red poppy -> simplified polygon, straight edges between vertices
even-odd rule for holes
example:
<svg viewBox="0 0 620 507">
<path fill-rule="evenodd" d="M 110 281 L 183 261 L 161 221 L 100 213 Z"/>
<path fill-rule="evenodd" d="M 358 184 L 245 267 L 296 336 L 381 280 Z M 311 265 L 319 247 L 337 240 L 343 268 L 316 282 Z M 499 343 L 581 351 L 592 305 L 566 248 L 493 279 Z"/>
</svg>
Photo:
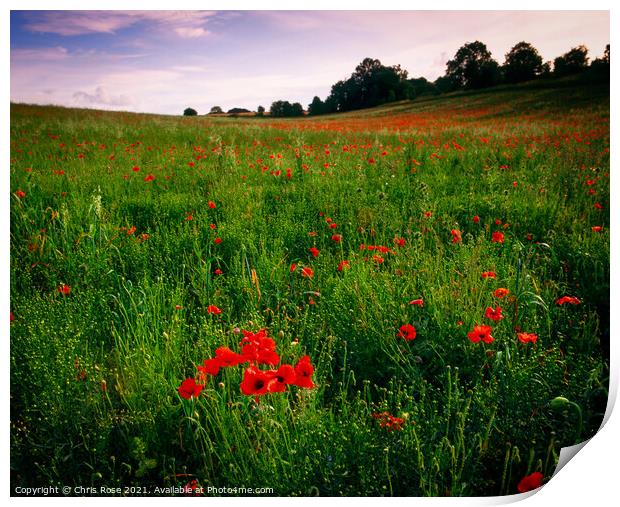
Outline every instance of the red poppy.
<svg viewBox="0 0 620 507">
<path fill-rule="evenodd" d="M 223 274 L 221 273 L 223 273 L 221 269 L 217 268 L 216 270 L 215 268 L 214 274 L 218 276 Z"/>
<path fill-rule="evenodd" d="M 315 247 L 310 247 L 309 250 L 314 258 L 318 257 L 319 253 L 319 250 Z"/>
<path fill-rule="evenodd" d="M 241 392 L 246 395 L 252 395 L 259 396 L 267 393 L 269 388 L 270 383 L 273 379 L 264 372 L 253 366 L 251 366 L 245 369 L 243 379 L 240 385 Z"/>
<path fill-rule="evenodd" d="M 141 169 L 137 166 L 134 166 L 132 169 L 133 172 L 139 172 L 140 170 Z"/>
<path fill-rule="evenodd" d="M 154 175 L 150 174 L 144 178 L 145 183 L 146 182 L 149 182 L 154 180 L 155 179 Z"/>
<path fill-rule="evenodd" d="M 314 384 L 311 379 L 314 369 L 311 363 L 309 356 L 305 354 L 298 362 L 294 367 L 296 378 L 294 384 L 299 387 L 308 388 L 313 388 Z"/>
<path fill-rule="evenodd" d="M 20 189 L 18 189 L 15 193 L 15 194 L 18 198 L 22 198 L 26 196 L 26 193 Z"/>
<path fill-rule="evenodd" d="M 344 271 L 342 270 L 347 269 L 350 267 L 349 262 L 348 260 L 344 260 L 340 262 L 337 268 L 338 271 Z"/>
<path fill-rule="evenodd" d="M 338 234 L 333 234 L 331 238 L 334 242 L 340 242 L 342 239 L 342 235 Z"/>
<path fill-rule="evenodd" d="M 242 363 L 247 362 L 247 359 L 241 355 L 236 353 L 229 348 L 224 346 L 215 349 L 215 354 L 217 359 L 222 367 L 235 366 Z"/>
<path fill-rule="evenodd" d="M 312 269 L 308 267 L 305 267 L 301 269 L 301 273 L 302 277 L 308 278 L 312 279 L 314 274 Z"/>
<path fill-rule="evenodd" d="M 216 239 L 215 237 L 214 243 L 216 244 L 220 244 L 222 241 L 222 239 L 218 237 Z"/>
<path fill-rule="evenodd" d="M 500 299 L 501 299 L 508 295 L 509 294 L 509 290 L 505 288 L 499 288 L 494 291 L 494 296 Z"/>
<path fill-rule="evenodd" d="M 478 343 L 482 340 L 483 342 L 489 344 L 495 339 L 490 334 L 492 330 L 490 326 L 484 325 L 475 325 L 472 331 L 470 331 L 467 335 L 470 341 L 474 343 Z"/>
<path fill-rule="evenodd" d="M 207 311 L 209 314 L 213 314 L 218 315 L 222 313 L 222 310 L 216 306 L 214 305 L 210 305 L 207 307 Z"/>
<path fill-rule="evenodd" d="M 602 228 L 601 226 L 594 226 L 591 228 L 593 232 L 601 232 Z"/>
<path fill-rule="evenodd" d="M 209 208 L 214 209 L 216 208 L 216 204 L 212 201 L 209 201 L 208 204 Z"/>
<path fill-rule="evenodd" d="M 504 243 L 505 238 L 503 233 L 499 231 L 496 231 L 492 233 L 492 242 L 495 243 Z"/>
<path fill-rule="evenodd" d="M 496 273 L 493 271 L 484 271 L 486 272 L 482 272 L 481 276 L 483 279 L 488 278 L 496 278 Z"/>
<path fill-rule="evenodd" d="M 378 255 L 373 255 L 372 260 L 377 264 L 382 264 L 384 263 L 384 259 L 382 256 Z"/>
<path fill-rule="evenodd" d="M 538 338 L 536 334 L 532 334 L 523 332 L 519 332 L 521 333 L 517 333 L 517 338 L 518 336 L 519 341 L 525 344 L 530 343 L 536 343 L 537 339 Z"/>
<path fill-rule="evenodd" d="M 502 307 L 498 306 L 494 309 L 491 307 L 487 307 L 485 311 L 485 317 L 492 320 L 497 322 L 503 318 L 502 311 Z"/>
<path fill-rule="evenodd" d="M 290 272 L 293 273 L 297 268 L 297 264 L 295 263 L 291 263 L 290 268 Z"/>
<path fill-rule="evenodd" d="M 179 387 L 178 390 L 180 396 L 186 399 L 190 399 L 192 396 L 197 397 L 202 390 L 204 386 L 200 384 L 197 384 L 194 378 L 186 378 Z"/>
<path fill-rule="evenodd" d="M 394 238 L 394 242 L 397 246 L 402 247 L 404 247 L 406 242 L 405 238 L 396 238 L 398 237 Z"/>
<path fill-rule="evenodd" d="M 222 367 L 222 362 L 220 358 L 216 357 L 217 358 L 206 359 L 203 366 L 197 366 L 198 371 L 204 376 L 207 374 L 214 376 L 218 375 L 221 365 Z"/>
<path fill-rule="evenodd" d="M 329 226 L 329 228 L 334 229 L 338 228 L 337 227 L 337 224 L 335 223 L 330 223 Z"/>
<path fill-rule="evenodd" d="M 454 243 L 458 243 L 462 241 L 461 233 L 459 230 L 453 229 L 451 230 L 452 238 L 452 242 Z"/>
<path fill-rule="evenodd" d="M 416 337 L 417 333 L 416 329 L 413 325 L 409 324 L 404 324 L 406 325 L 402 325 L 397 333 L 397 336 L 406 340 L 414 340 Z"/>
<path fill-rule="evenodd" d="M 284 392 L 286 389 L 286 385 L 295 383 L 296 375 L 294 368 L 288 364 L 280 366 L 277 370 L 271 370 L 265 373 L 274 380 L 269 384 L 269 392 Z"/>
<path fill-rule="evenodd" d="M 565 304 L 569 304 L 576 305 L 580 304 L 581 302 L 578 298 L 570 296 L 563 296 L 556 300 L 556 304 L 560 306 Z"/>
<path fill-rule="evenodd" d="M 416 299 L 409 301 L 410 306 L 411 305 L 423 307 L 424 305 L 423 299 L 421 298 L 417 298 L 419 299 Z"/>
<path fill-rule="evenodd" d="M 544 477 L 541 472 L 535 472 L 531 474 L 522 478 L 517 487 L 518 491 L 521 493 L 527 492 L 538 488 L 542 485 L 542 481 Z"/>
<path fill-rule="evenodd" d="M 61 284 L 58 288 L 58 292 L 62 294 L 63 295 L 67 295 L 71 292 L 71 288 L 67 285 L 65 284 Z"/>
<path fill-rule="evenodd" d="M 473 220 L 474 223 L 479 223 L 480 219 L 478 215 L 474 215 Z"/>
</svg>

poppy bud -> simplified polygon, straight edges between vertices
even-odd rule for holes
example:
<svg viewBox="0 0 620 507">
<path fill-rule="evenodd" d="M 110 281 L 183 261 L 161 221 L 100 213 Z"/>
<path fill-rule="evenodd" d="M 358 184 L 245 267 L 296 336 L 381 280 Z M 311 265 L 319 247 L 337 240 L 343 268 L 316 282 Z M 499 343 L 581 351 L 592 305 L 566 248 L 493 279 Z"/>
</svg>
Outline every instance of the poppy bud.
<svg viewBox="0 0 620 507">
<path fill-rule="evenodd" d="M 570 401 L 566 398 L 561 396 L 557 396 L 559 397 L 554 398 L 549 404 L 552 409 L 555 410 L 560 410 L 567 409 L 570 404 Z"/>
</svg>

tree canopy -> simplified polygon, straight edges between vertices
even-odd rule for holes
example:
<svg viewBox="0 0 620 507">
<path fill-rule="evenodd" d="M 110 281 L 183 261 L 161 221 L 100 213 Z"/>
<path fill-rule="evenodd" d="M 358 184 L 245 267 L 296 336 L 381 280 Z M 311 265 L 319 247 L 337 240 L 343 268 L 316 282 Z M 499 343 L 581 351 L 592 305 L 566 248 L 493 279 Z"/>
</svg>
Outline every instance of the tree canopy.
<svg viewBox="0 0 620 507">
<path fill-rule="evenodd" d="M 500 71 L 498 63 L 492 58 L 491 53 L 487 48 L 485 44 L 479 41 L 467 43 L 458 50 L 453 59 L 447 62 L 446 77 L 450 78 L 457 88 L 470 89 L 476 89 L 494 85 L 498 83 L 500 78 Z"/>
<path fill-rule="evenodd" d="M 196 110 L 192 108 L 189 107 L 185 109 L 183 113 L 184 116 L 195 116 L 198 114 Z"/>
<path fill-rule="evenodd" d="M 504 78 L 508 83 L 516 83 L 534 79 L 543 73 L 543 60 L 537 50 L 530 43 L 524 42 L 518 42 L 505 56 L 505 62 L 503 66 Z"/>
</svg>

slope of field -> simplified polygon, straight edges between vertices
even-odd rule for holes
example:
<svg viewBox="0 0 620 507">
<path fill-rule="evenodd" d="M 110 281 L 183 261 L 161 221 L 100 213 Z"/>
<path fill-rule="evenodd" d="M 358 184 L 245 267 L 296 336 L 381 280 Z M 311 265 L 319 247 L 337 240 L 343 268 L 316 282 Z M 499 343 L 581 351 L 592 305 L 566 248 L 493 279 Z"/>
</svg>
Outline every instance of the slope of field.
<svg viewBox="0 0 620 507">
<path fill-rule="evenodd" d="M 222 494 L 256 496 L 246 488 L 267 488 L 261 495 L 505 495 L 533 488 L 552 477 L 560 448 L 590 438 L 599 427 L 607 400 L 609 324 L 609 87 L 568 80 L 425 99 L 341 115 L 296 119 L 175 117 L 12 104 L 11 108 L 11 487 L 90 486 L 89 493 L 132 495 Z"/>
</svg>

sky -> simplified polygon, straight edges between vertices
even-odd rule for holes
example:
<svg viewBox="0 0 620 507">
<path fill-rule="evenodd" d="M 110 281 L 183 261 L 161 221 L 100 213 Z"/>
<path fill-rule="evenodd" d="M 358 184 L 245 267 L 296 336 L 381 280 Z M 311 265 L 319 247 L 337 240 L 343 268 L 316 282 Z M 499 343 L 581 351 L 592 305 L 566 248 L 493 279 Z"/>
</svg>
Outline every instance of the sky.
<svg viewBox="0 0 620 507">
<path fill-rule="evenodd" d="M 413 77 L 425 77 L 431 81 L 444 74 L 447 62 L 464 43 L 479 40 L 485 43 L 495 59 L 502 65 L 506 53 L 519 41 L 528 41 L 536 47 L 546 62 L 581 44 L 588 46 L 590 59 L 601 56 L 610 36 L 609 11 L 320 11 L 247 10 L 211 11 L 144 11 L 12 10 L 10 14 L 10 97 L 13 102 L 33 103 L 180 115 L 187 106 L 205 115 L 216 104 L 226 110 L 236 106 L 254 110 L 260 105 L 268 108 L 275 99 L 299 102 L 306 108 L 316 94 L 324 100 L 334 83 L 349 76 L 365 57 L 377 58 L 385 65 L 400 65 Z"/>
</svg>

